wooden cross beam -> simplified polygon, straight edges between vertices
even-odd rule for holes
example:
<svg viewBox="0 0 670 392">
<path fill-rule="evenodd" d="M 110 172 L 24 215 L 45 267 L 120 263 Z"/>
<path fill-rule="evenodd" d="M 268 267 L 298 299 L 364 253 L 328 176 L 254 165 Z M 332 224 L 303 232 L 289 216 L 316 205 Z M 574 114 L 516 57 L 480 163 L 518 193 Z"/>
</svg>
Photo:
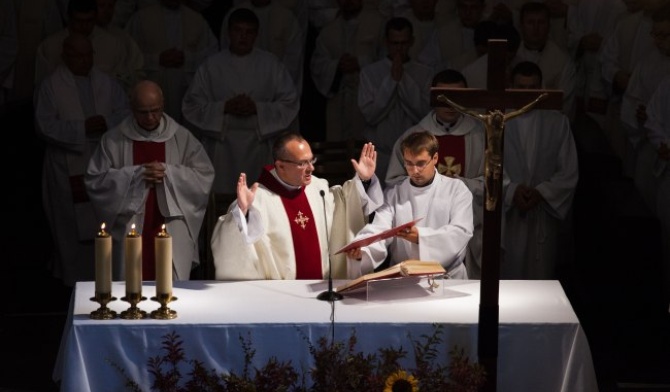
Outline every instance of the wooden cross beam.
<svg viewBox="0 0 670 392">
<path fill-rule="evenodd" d="M 499 183 L 495 188 L 495 207 L 491 210 L 485 207 L 483 218 L 483 240 L 478 337 L 478 351 L 479 363 L 484 366 L 487 376 L 483 391 L 496 391 L 497 378 L 499 306 L 500 253 L 502 211 L 502 178 L 498 178 Z M 431 88 L 431 106 L 446 106 L 443 95 L 453 102 L 465 107 L 482 108 L 491 113 L 495 111 L 505 112 L 506 109 L 519 109 L 534 101 L 545 92 L 546 96 L 532 108 L 561 110 L 563 103 L 562 91 L 538 90 L 524 90 L 506 89 L 508 79 L 506 74 L 507 62 L 507 40 L 488 40 L 488 56 L 487 89 L 463 89 Z M 500 163 L 502 171 L 502 154 Z"/>
</svg>

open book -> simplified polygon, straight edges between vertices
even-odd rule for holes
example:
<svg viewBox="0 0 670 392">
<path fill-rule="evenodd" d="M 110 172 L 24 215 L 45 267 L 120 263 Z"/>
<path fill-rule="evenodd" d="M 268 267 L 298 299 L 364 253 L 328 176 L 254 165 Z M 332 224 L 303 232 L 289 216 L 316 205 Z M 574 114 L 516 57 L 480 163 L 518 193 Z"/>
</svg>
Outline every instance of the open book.
<svg viewBox="0 0 670 392">
<path fill-rule="evenodd" d="M 336 255 L 345 252 L 351 249 L 364 247 L 378 241 L 380 241 L 394 236 L 404 229 L 409 228 L 413 226 L 419 221 L 424 218 L 419 218 L 414 220 L 373 235 L 354 241 L 340 249 L 333 255 Z"/>
<path fill-rule="evenodd" d="M 353 291 L 363 287 L 369 282 L 385 279 L 405 277 L 422 277 L 436 275 L 443 275 L 447 273 L 442 265 L 437 262 L 431 261 L 423 261 L 410 259 L 399 263 L 380 271 L 367 274 L 355 279 L 337 287 L 336 291 L 340 293 Z"/>
</svg>

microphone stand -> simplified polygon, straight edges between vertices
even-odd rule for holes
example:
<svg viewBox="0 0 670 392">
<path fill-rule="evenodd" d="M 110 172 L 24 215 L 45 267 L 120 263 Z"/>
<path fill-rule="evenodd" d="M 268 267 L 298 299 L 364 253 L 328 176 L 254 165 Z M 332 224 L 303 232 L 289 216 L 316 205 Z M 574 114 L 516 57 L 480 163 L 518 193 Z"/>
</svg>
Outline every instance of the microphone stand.
<svg viewBox="0 0 670 392">
<path fill-rule="evenodd" d="M 343 299 L 343 297 L 340 293 L 333 291 L 332 268 L 332 263 L 330 258 L 329 247 L 329 236 L 327 222 L 327 216 L 325 204 L 325 194 L 324 190 L 320 190 L 320 194 L 322 198 L 324 217 L 325 221 L 326 237 L 326 241 L 328 256 L 329 271 L 328 276 L 328 290 L 320 293 L 317 297 L 318 300 L 320 300 L 332 302 Z"/>
</svg>

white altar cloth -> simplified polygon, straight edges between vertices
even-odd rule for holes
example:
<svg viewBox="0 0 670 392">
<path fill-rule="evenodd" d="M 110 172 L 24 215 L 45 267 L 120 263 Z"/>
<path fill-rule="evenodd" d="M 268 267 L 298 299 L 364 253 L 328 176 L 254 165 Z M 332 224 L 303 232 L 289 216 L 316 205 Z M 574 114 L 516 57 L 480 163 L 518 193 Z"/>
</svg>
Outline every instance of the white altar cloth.
<svg viewBox="0 0 670 392">
<path fill-rule="evenodd" d="M 241 373 L 245 358 L 239 337 L 249 338 L 256 354 L 252 365 L 260 367 L 273 355 L 281 361 L 291 360 L 296 369 L 307 369 L 313 363 L 305 338 L 315 345 L 320 337 L 332 337 L 331 303 L 315 299 L 327 287 L 324 281 L 185 281 L 174 283 L 173 295 L 178 298 L 168 306 L 177 312 L 177 318 L 170 320 L 145 319 L 141 320 L 93 320 L 88 316 L 100 305 L 90 300 L 94 295 L 94 282 L 78 282 L 75 287 L 54 372 L 54 380 L 60 380 L 62 391 L 102 392 L 123 390 L 124 379 L 111 363 L 119 365 L 147 391 L 153 380 L 146 367 L 148 358 L 164 354 L 161 345 L 164 335 L 175 330 L 183 341 L 186 357 L 204 362 L 205 368 Z M 598 389 L 588 341 L 567 297 L 558 281 L 501 281 L 499 297 L 499 338 L 497 391 L 592 392 Z M 434 323 L 443 324 L 444 361 L 448 359 L 448 351 L 456 345 L 464 348 L 471 360 L 477 360 L 477 335 L 480 283 L 476 280 L 445 280 L 445 286 L 430 296 L 420 285 L 403 287 L 401 296 L 394 292 L 393 299 L 380 296 L 368 302 L 364 296 L 347 296 L 341 301 L 334 302 L 334 334 L 337 341 L 347 340 L 355 328 L 359 351 L 375 354 L 380 347 L 402 347 L 409 351 L 408 360 L 413 364 L 410 335 L 415 341 L 423 334 L 432 334 Z M 118 298 L 125 296 L 124 282 L 113 282 L 112 295 Z M 149 313 L 160 306 L 156 301 L 140 301 L 139 308 Z M 155 295 L 155 282 L 144 282 L 143 295 L 149 298 Z M 116 300 L 108 305 L 118 313 L 129 308 L 127 302 Z"/>
</svg>

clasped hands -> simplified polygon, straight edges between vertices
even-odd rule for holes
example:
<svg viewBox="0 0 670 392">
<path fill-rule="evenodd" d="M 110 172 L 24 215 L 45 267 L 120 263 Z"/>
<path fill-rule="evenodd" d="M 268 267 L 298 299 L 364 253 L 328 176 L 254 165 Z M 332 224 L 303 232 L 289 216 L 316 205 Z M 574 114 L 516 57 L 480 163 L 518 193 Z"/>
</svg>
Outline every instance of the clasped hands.
<svg viewBox="0 0 670 392">
<path fill-rule="evenodd" d="M 224 107 L 224 114 L 229 114 L 246 117 L 247 116 L 255 115 L 257 111 L 256 105 L 254 101 L 249 95 L 245 94 L 238 94 L 225 102 Z"/>
<path fill-rule="evenodd" d="M 154 186 L 162 182 L 165 176 L 166 167 L 165 164 L 157 161 L 152 162 L 143 164 L 144 170 L 142 174 L 144 179 L 146 182 L 148 187 Z"/>
<path fill-rule="evenodd" d="M 526 212 L 534 208 L 540 204 L 544 199 L 540 192 L 533 188 L 523 184 L 517 185 L 517 187 L 513 196 L 513 202 L 514 206 L 520 209 L 521 211 Z"/>
</svg>

